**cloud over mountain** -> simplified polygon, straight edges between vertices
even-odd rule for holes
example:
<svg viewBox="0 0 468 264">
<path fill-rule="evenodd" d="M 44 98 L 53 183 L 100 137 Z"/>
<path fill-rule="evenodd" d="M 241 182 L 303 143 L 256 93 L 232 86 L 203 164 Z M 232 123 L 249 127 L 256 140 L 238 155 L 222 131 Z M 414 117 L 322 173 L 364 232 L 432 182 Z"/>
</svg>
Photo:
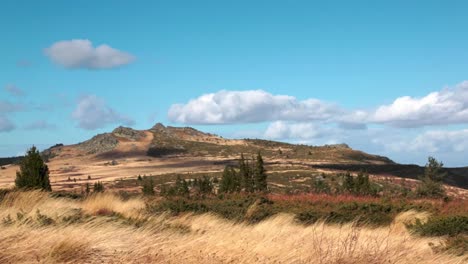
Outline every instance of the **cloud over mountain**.
<svg viewBox="0 0 468 264">
<path fill-rule="evenodd" d="M 397 127 L 418 127 L 468 123 L 468 81 L 464 81 L 452 88 L 445 88 L 422 97 L 403 96 L 396 99 L 391 104 L 378 106 L 372 110 L 363 110 L 357 109 L 345 110 L 339 106 L 313 98 L 301 101 L 292 96 L 284 95 L 273 95 L 262 90 L 238 91 L 223 91 L 202 95 L 184 104 L 175 104 L 169 109 L 168 116 L 172 122 L 188 124 L 220 124 L 255 123 L 276 121 L 313 122 L 320 121 L 336 123 L 343 129 L 365 129 L 370 124 L 379 124 Z"/>
<path fill-rule="evenodd" d="M 308 121 L 325 120 L 339 114 L 341 111 L 337 106 L 315 99 L 310 99 L 301 101 L 292 96 L 280 95 L 273 95 L 262 90 L 236 91 L 227 91 L 223 90 L 216 93 L 205 94 L 184 104 L 176 104 L 171 106 L 168 113 L 168 118 L 173 122 L 189 124 L 222 124 L 251 123 L 269 121 L 285 120 L 294 121 Z"/>
<path fill-rule="evenodd" d="M 116 112 L 115 110 L 106 105 L 106 103 L 101 99 L 94 95 L 88 95 L 80 98 L 76 107 L 72 114 L 72 118 L 78 121 L 78 127 L 88 130 L 93 130 L 104 127 L 110 124 L 117 124 L 132 125 L 134 124 L 134 120 L 126 116 Z"/>
</svg>

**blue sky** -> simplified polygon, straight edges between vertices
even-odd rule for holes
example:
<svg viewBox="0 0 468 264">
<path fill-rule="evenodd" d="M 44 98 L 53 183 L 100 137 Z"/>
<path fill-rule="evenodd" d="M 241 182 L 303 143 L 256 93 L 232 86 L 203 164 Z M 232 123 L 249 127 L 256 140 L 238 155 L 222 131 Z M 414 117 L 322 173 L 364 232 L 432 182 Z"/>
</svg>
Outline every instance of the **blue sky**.
<svg viewBox="0 0 468 264">
<path fill-rule="evenodd" d="M 2 35 L 0 73 L 0 156 L 18 155 L 33 143 L 43 148 L 59 142 L 70 144 L 85 140 L 97 133 L 109 131 L 119 125 L 128 125 L 140 129 L 149 128 L 157 121 L 176 126 L 191 126 L 228 137 L 256 137 L 317 145 L 345 142 L 354 148 L 377 154 L 386 155 L 398 162 L 423 164 L 428 155 L 433 155 L 451 166 L 467 166 L 468 138 L 468 71 L 467 1 L 178 1 L 4 1 L 0 4 L 0 31 Z"/>
</svg>

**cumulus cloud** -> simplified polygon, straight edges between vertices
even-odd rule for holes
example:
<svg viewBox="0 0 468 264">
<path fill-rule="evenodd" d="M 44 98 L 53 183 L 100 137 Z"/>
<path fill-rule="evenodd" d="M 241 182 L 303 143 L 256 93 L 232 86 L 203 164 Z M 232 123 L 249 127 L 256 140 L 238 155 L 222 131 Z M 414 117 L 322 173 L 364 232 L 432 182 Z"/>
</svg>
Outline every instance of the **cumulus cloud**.
<svg viewBox="0 0 468 264">
<path fill-rule="evenodd" d="M 468 129 L 464 129 L 460 130 L 455 130 L 451 131 L 445 130 L 436 130 L 426 131 L 415 137 L 411 139 L 403 140 L 396 143 L 387 144 L 386 147 L 391 150 L 397 152 L 424 152 L 428 153 L 445 152 L 463 152 L 468 151 Z"/>
<path fill-rule="evenodd" d="M 248 123 L 283 120 L 300 121 L 325 120 L 339 114 L 341 111 L 337 106 L 315 99 L 310 99 L 301 101 L 292 96 L 280 95 L 273 95 L 262 90 L 238 91 L 227 91 L 223 90 L 216 93 L 205 94 L 184 104 L 176 104 L 171 106 L 168 113 L 168 118 L 173 122 L 189 124 L 221 124 Z"/>
<path fill-rule="evenodd" d="M 16 128 L 15 127 L 15 126 L 7 117 L 0 115 L 0 132 L 8 132 Z"/>
<path fill-rule="evenodd" d="M 54 124 L 51 124 L 44 120 L 40 120 L 33 122 L 25 126 L 24 128 L 28 130 L 53 130 L 57 128 Z"/>
<path fill-rule="evenodd" d="M 105 44 L 94 47 L 93 46 L 91 41 L 82 39 L 77 39 L 71 40 L 60 41 L 53 44 L 48 48 L 45 49 L 45 53 L 53 62 L 66 68 L 75 69 L 79 68 L 94 69 L 107 69 L 122 66 L 130 63 L 134 61 L 135 57 L 130 54 L 113 48 Z"/>
<path fill-rule="evenodd" d="M 390 124 L 391 125 L 401 127 L 417 127 L 435 125 L 442 125 L 468 123 L 468 81 L 464 81 L 453 88 L 446 88 L 440 91 L 433 92 L 425 96 L 418 98 L 407 96 L 399 97 L 391 104 L 378 107 L 375 112 L 370 115 L 370 122 Z"/>
<path fill-rule="evenodd" d="M 299 100 L 294 97 L 286 95 L 273 95 L 262 90 L 240 91 L 222 91 L 215 93 L 206 94 L 191 100 L 185 104 L 175 104 L 169 109 L 168 116 L 170 120 L 177 123 L 194 124 L 222 124 L 245 123 L 276 121 L 290 121 L 301 122 L 324 121 L 338 124 L 342 129 L 367 129 L 368 124 L 381 124 L 396 127 L 418 127 L 468 123 L 468 80 L 453 87 L 433 92 L 421 97 L 402 96 L 396 99 L 389 105 L 381 105 L 372 110 L 345 110 L 336 105 L 316 99 Z"/>
<path fill-rule="evenodd" d="M 277 121 L 270 124 L 266 130 L 264 136 L 269 139 L 291 139 L 308 140 L 323 137 L 326 133 L 326 129 L 315 124 L 309 123 L 289 123 L 281 121 Z"/>
<path fill-rule="evenodd" d="M 14 96 L 23 96 L 25 95 L 24 91 L 15 85 L 11 84 L 9 84 L 4 87 L 4 88 L 7 92 Z"/>
<path fill-rule="evenodd" d="M 103 100 L 99 98 L 94 95 L 88 95 L 80 98 L 76 107 L 72 114 L 72 118 L 78 121 L 78 126 L 84 129 L 91 130 L 101 128 L 109 124 L 122 124 L 131 126 L 135 122 L 130 118 L 124 115 L 118 113 L 114 110 L 105 104 Z"/>
</svg>

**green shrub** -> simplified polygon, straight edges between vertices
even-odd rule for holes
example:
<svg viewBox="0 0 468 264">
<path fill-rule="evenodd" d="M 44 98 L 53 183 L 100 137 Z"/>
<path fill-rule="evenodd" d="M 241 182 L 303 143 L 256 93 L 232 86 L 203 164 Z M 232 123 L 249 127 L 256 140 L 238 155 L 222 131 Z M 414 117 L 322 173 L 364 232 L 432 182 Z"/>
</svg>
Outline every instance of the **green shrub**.
<svg viewBox="0 0 468 264">
<path fill-rule="evenodd" d="M 408 226 L 409 229 L 418 234 L 424 236 L 442 236 L 447 235 L 452 236 L 464 234 L 464 235 L 468 235 L 468 216 L 460 215 L 456 215 L 454 216 L 444 216 L 430 217 L 427 222 L 424 223 L 418 220 L 413 224 Z"/>
</svg>

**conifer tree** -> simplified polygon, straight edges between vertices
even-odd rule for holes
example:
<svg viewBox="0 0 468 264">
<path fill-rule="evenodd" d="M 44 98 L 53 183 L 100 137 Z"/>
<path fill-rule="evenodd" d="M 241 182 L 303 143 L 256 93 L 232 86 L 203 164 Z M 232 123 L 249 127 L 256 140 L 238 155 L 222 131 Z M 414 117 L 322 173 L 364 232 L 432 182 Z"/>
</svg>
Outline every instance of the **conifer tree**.
<svg viewBox="0 0 468 264">
<path fill-rule="evenodd" d="M 230 185 L 231 187 L 232 179 L 229 166 L 225 166 L 221 180 L 219 188 L 219 191 L 223 193 L 230 192 L 231 192 Z"/>
<path fill-rule="evenodd" d="M 233 168 L 229 166 L 226 166 L 223 172 L 223 173 L 220 184 L 219 191 L 225 193 L 229 192 L 230 193 L 235 192 L 239 192 L 241 189 L 241 180 L 239 176 Z"/>
<path fill-rule="evenodd" d="M 143 182 L 142 191 L 144 195 L 153 195 L 155 194 L 154 187 L 154 182 L 152 178 L 148 178 L 150 179 L 147 179 Z"/>
<path fill-rule="evenodd" d="M 198 190 L 200 194 L 211 194 L 213 190 L 213 185 L 211 181 L 207 176 L 203 176 L 203 178 L 198 181 Z"/>
<path fill-rule="evenodd" d="M 175 189 L 175 191 L 176 195 L 183 196 L 189 196 L 190 193 L 187 181 L 185 179 L 181 179 L 181 178 L 179 175 L 176 180 Z"/>
<path fill-rule="evenodd" d="M 49 171 L 48 167 L 44 162 L 39 152 L 34 145 L 31 149 L 29 149 L 25 157 L 21 160 L 20 167 L 20 171 L 17 171 L 16 174 L 15 184 L 17 188 L 24 189 L 41 189 L 47 191 L 51 191 L 51 187 L 49 177 Z"/>
<path fill-rule="evenodd" d="M 104 192 L 104 186 L 102 182 L 98 181 L 94 183 L 93 192 L 97 193 L 100 192 Z"/>
<path fill-rule="evenodd" d="M 349 192 L 352 193 L 354 189 L 354 182 L 353 178 L 349 172 L 347 172 L 347 173 L 343 175 L 343 181 L 342 188 L 345 192 Z"/>
<path fill-rule="evenodd" d="M 248 161 L 246 161 L 243 154 L 241 154 L 241 157 L 239 161 L 239 174 L 242 179 L 242 186 L 245 192 L 253 192 L 254 190 L 254 184 L 251 171 L 250 165 Z"/>
<path fill-rule="evenodd" d="M 421 182 L 417 189 L 417 193 L 421 196 L 438 197 L 442 197 L 446 195 L 442 183 L 443 179 L 446 177 L 447 173 L 443 171 L 443 163 L 438 161 L 433 157 L 429 157 L 428 162 L 425 167 L 424 175 L 420 179 Z"/>
<path fill-rule="evenodd" d="M 267 175 L 264 166 L 264 162 L 260 152 L 258 152 L 255 165 L 253 177 L 254 183 L 254 189 L 257 191 L 266 191 L 267 189 Z"/>
<path fill-rule="evenodd" d="M 90 192 L 91 192 L 89 183 L 86 183 L 86 186 L 85 191 L 88 196 Z"/>
</svg>

